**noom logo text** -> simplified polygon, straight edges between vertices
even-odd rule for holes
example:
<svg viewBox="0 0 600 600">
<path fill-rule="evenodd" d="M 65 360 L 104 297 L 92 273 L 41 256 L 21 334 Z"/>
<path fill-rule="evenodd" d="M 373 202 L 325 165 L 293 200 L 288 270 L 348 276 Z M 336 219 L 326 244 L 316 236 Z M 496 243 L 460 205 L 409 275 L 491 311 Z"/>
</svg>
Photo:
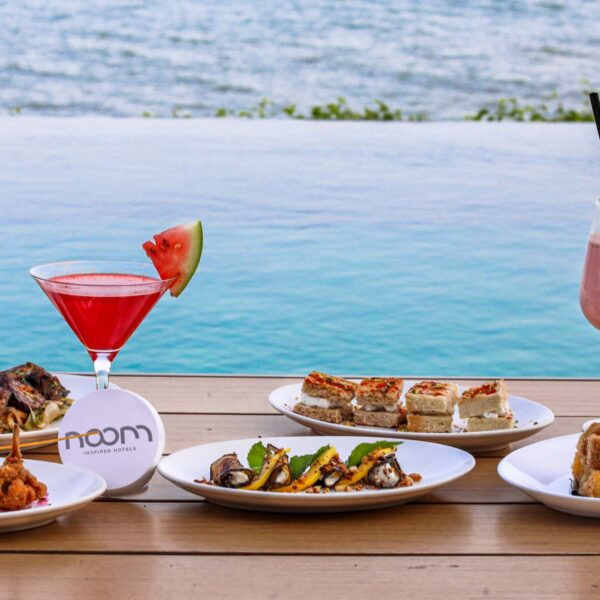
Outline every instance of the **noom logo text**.
<svg viewBox="0 0 600 600">
<path fill-rule="evenodd" d="M 76 440 L 65 440 L 65 446 L 66 450 L 71 450 L 71 442 L 78 442 L 81 449 L 86 445 L 92 448 L 96 448 L 100 446 L 112 446 L 118 443 L 123 444 L 141 439 L 140 432 L 145 433 L 148 442 L 152 442 L 153 438 L 151 430 L 146 425 L 138 425 L 136 426 L 123 426 L 118 429 L 114 427 L 106 427 L 102 429 L 96 428 L 90 429 L 84 437 L 80 437 Z M 65 437 L 76 436 L 81 436 L 82 434 L 76 431 L 70 431 L 65 434 Z"/>
</svg>

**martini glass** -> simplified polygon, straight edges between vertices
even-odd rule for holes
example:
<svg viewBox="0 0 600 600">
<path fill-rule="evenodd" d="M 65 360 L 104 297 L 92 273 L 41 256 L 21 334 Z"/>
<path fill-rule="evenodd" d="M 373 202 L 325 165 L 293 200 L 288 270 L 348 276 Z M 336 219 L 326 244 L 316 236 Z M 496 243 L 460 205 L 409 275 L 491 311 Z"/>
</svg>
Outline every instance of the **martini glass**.
<svg viewBox="0 0 600 600">
<path fill-rule="evenodd" d="M 87 350 L 93 362 L 98 389 L 107 389 L 109 382 L 109 375 L 112 363 L 127 341 L 176 278 L 159 279 L 153 266 L 148 263 L 129 261 L 75 261 L 44 264 L 31 268 L 30 273 L 60 313 Z"/>
</svg>

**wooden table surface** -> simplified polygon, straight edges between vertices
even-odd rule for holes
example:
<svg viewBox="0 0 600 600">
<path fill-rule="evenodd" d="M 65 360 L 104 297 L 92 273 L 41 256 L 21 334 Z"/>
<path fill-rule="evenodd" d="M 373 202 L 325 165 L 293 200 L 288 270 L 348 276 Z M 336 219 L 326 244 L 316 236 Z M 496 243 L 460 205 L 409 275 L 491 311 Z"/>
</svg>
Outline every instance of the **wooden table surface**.
<svg viewBox="0 0 600 600">
<path fill-rule="evenodd" d="M 102 499 L 45 527 L 0 536 L 0 570 L 3 574 L 3 598 L 28 598 L 42 591 L 47 598 L 202 598 L 348 598 L 473 598 L 600 598 L 600 522 L 554 512 L 501 481 L 496 472 L 497 463 L 508 450 L 479 455 L 473 472 L 412 504 L 368 512 L 323 515 L 263 514 L 215 507 L 155 476 L 145 493 L 124 499 Z M 307 429 L 275 413 L 266 400 L 269 391 L 295 379 L 270 377 L 120 376 L 113 381 L 148 398 L 161 413 L 167 431 L 166 453 L 204 442 L 259 436 L 310 434 Z M 514 447 L 550 437 L 580 431 L 583 420 L 600 414 L 600 381 L 560 380 L 509 380 L 510 391 L 548 405 L 557 415 L 552 426 Z M 31 451 L 30 457 L 58 461 L 56 445 Z"/>
</svg>

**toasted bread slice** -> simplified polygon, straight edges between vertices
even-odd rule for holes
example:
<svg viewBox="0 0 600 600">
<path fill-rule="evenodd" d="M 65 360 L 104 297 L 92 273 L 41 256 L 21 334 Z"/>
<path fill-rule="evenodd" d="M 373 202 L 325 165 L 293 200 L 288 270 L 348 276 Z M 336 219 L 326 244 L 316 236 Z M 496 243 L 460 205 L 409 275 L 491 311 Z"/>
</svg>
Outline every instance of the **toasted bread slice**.
<svg viewBox="0 0 600 600">
<path fill-rule="evenodd" d="M 458 390 L 457 386 L 453 384 L 430 381 L 423 381 L 411 387 L 406 394 L 406 407 L 409 413 L 417 413 L 429 415 L 452 415 L 458 395 Z"/>
<path fill-rule="evenodd" d="M 403 389 L 403 379 L 399 378 L 389 378 L 374 377 L 363 379 L 358 386 L 356 392 L 357 401 L 359 405 L 364 405 L 369 404 L 377 406 L 392 406 L 398 403 Z"/>
<path fill-rule="evenodd" d="M 505 382 L 501 380 L 486 382 L 485 384 L 467 389 L 461 396 L 458 403 L 459 413 L 460 417 L 464 419 L 471 417 L 480 417 L 486 415 L 486 413 L 494 413 L 503 417 L 509 411 L 508 402 L 508 394 Z"/>
<path fill-rule="evenodd" d="M 293 408 L 293 412 L 297 413 L 297 414 L 330 423 L 339 424 L 351 419 L 352 415 L 352 406 L 350 405 L 338 408 L 328 409 L 313 407 L 309 407 L 301 403 L 297 403 Z"/>
<path fill-rule="evenodd" d="M 467 421 L 467 431 L 469 432 L 502 430 L 514 428 L 515 419 L 512 413 L 508 413 L 504 416 L 500 416 L 491 418 L 479 417 L 469 417 Z"/>
<path fill-rule="evenodd" d="M 355 406 L 353 416 L 354 424 L 359 425 L 377 427 L 396 428 L 402 423 L 406 422 L 406 414 L 404 410 L 400 410 L 392 412 L 384 411 L 367 411 Z"/>
<path fill-rule="evenodd" d="M 318 398 L 330 400 L 335 400 L 339 403 L 343 403 L 350 404 L 355 395 L 357 384 L 348 380 L 338 377 L 314 371 L 313 370 L 305 379 L 301 390 L 304 394 Z"/>
<path fill-rule="evenodd" d="M 408 431 L 412 432 L 435 433 L 448 433 L 452 431 L 452 415 L 425 415 L 408 413 L 407 417 Z"/>
</svg>

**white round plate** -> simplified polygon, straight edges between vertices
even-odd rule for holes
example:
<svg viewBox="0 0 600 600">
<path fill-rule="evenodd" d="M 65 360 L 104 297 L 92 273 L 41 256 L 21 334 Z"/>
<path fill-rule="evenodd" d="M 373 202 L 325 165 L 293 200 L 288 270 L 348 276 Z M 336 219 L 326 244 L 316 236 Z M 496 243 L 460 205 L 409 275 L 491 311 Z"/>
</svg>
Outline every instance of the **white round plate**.
<svg viewBox="0 0 600 600">
<path fill-rule="evenodd" d="M 600 499 L 572 495 L 570 490 L 571 480 L 571 466 L 580 434 L 573 434 L 541 441 L 516 450 L 504 458 L 498 465 L 498 473 L 506 482 L 520 489 L 533 498 L 558 511 L 585 517 L 600 517 Z"/>
<path fill-rule="evenodd" d="M 526 438 L 551 424 L 554 419 L 554 414 L 550 409 L 536 402 L 517 396 L 509 395 L 509 401 L 517 423 L 513 429 L 483 432 L 423 433 L 410 432 L 393 429 L 328 423 L 294 413 L 292 408 L 299 401 L 302 383 L 285 385 L 270 392 L 269 402 L 278 411 L 287 417 L 323 435 L 352 435 L 379 436 L 426 441 L 444 444 L 470 451 L 488 451 L 502 448 L 513 442 Z M 454 429 L 459 429 L 465 424 L 458 418 L 456 410 L 454 420 Z M 417 381 L 405 381 L 404 387 L 407 391 Z M 459 386 L 461 392 L 466 388 Z"/>
<path fill-rule="evenodd" d="M 56 374 L 63 386 L 70 391 L 69 397 L 76 400 L 96 390 L 95 376 L 86 376 L 63 374 Z M 32 442 L 39 442 L 39 446 L 45 445 L 58 437 L 60 418 L 42 429 L 30 431 L 22 431 L 20 437 L 21 443 Z M 0 446 L 9 445 L 12 440 L 12 433 L 4 433 L 0 435 Z M 116 389 L 121 389 L 116 385 L 111 383 L 109 387 Z"/>
<path fill-rule="evenodd" d="M 43 461 L 25 460 L 25 465 L 39 480 L 48 486 L 48 496 L 45 502 L 22 510 L 14 511 L 0 511 L 0 533 L 15 531 L 32 528 L 48 524 L 60 516 L 78 509 L 103 494 L 106 488 L 106 483 L 98 474 L 76 467 Z"/>
<path fill-rule="evenodd" d="M 288 512 L 334 512 L 380 508 L 405 503 L 420 497 L 443 485 L 468 473 L 475 465 L 474 457 L 464 451 L 437 444 L 414 441 L 405 441 L 398 446 L 397 456 L 402 469 L 407 473 L 421 473 L 423 480 L 411 487 L 353 492 L 331 492 L 327 494 L 289 493 L 238 490 L 194 482 L 195 478 L 209 478 L 210 463 L 227 453 L 236 452 L 245 465 L 247 452 L 257 439 L 248 439 L 206 444 L 182 450 L 162 459 L 158 467 L 160 474 L 178 486 L 213 503 L 233 508 L 261 511 Z M 336 447 L 342 459 L 346 459 L 354 447 L 363 442 L 376 440 L 362 437 L 334 437 L 326 439 L 316 436 L 301 437 L 282 437 L 260 439 L 265 444 L 270 443 L 281 448 L 290 448 L 289 456 L 313 453 L 326 443 Z"/>
</svg>

